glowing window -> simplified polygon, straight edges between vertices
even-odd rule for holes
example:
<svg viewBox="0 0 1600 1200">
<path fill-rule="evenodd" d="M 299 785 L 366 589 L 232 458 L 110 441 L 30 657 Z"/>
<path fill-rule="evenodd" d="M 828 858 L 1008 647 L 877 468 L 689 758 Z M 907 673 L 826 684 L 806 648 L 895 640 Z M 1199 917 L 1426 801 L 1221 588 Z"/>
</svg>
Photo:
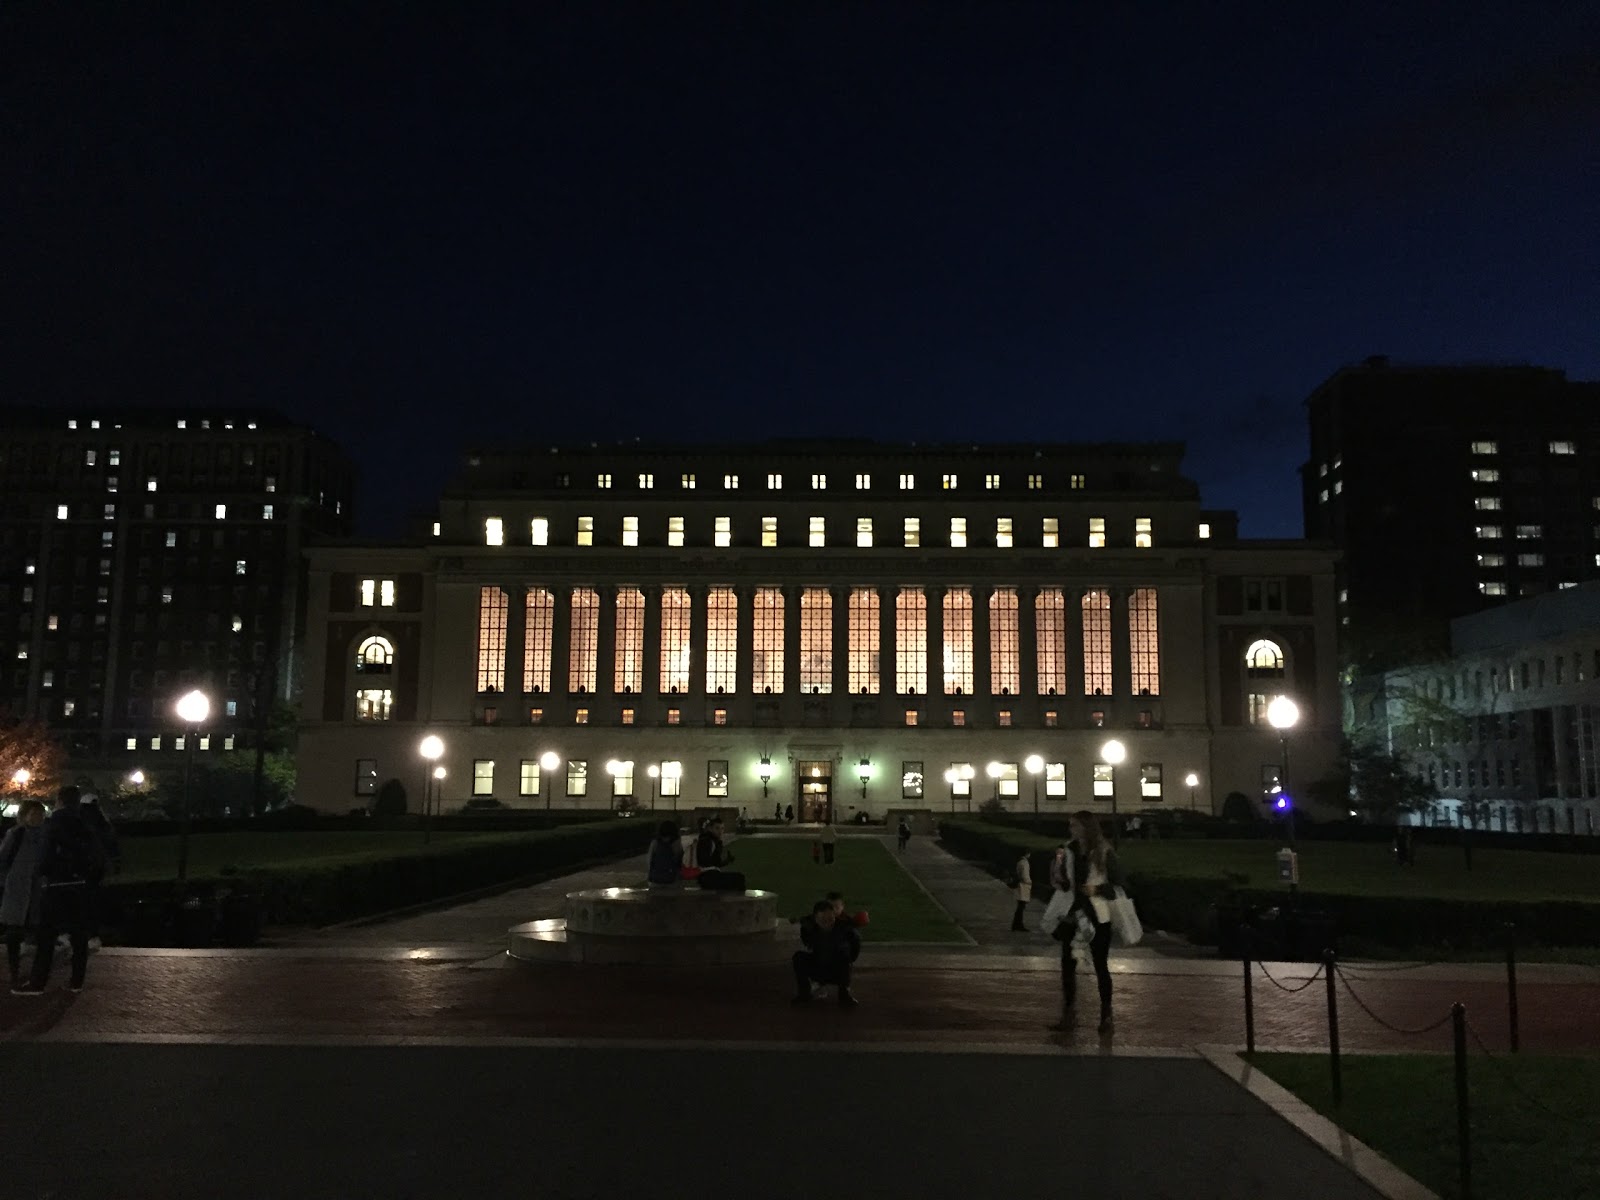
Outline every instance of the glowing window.
<svg viewBox="0 0 1600 1200">
<path fill-rule="evenodd" d="M 616 594 L 615 631 L 613 675 L 613 691 L 622 694 L 636 694 L 642 690 L 644 658 L 644 630 L 645 600 L 642 592 L 636 587 L 619 587 Z"/>
<path fill-rule="evenodd" d="M 597 665 L 600 616 L 600 600 L 597 592 L 589 588 L 574 588 L 570 598 L 568 693 L 593 694 L 597 687 Z"/>
<path fill-rule="evenodd" d="M 975 773 L 971 764 L 962 762 L 952 762 L 947 777 L 951 784 L 951 795 L 956 798 L 964 798 L 971 796 L 971 782 Z"/>
<path fill-rule="evenodd" d="M 1198 526 L 1198 538 L 1202 540 L 1210 539 L 1211 535 L 1211 527 L 1209 523 L 1200 523 Z"/>
<path fill-rule="evenodd" d="M 825 490 L 827 485 L 827 478 L 825 474 L 813 474 L 811 477 L 811 485 L 814 490 Z"/>
<path fill-rule="evenodd" d="M 1247 670 L 1252 677 L 1281 677 L 1284 670 L 1284 657 L 1281 649 L 1276 643 L 1269 640 L 1259 639 L 1249 645 L 1245 654 L 1245 663 Z"/>
<path fill-rule="evenodd" d="M 1043 517 L 1042 522 L 1042 546 L 1046 548 L 1058 548 L 1060 543 L 1059 518 L 1055 517 Z"/>
<path fill-rule="evenodd" d="M 1577 451 L 1576 442 L 1568 440 L 1559 440 L 1549 442 L 1549 452 L 1553 455 L 1575 455 Z"/>
<path fill-rule="evenodd" d="M 684 547 L 684 526 L 685 518 L 681 516 L 668 516 L 668 528 L 667 543 L 669 547 Z"/>
<path fill-rule="evenodd" d="M 540 783 L 540 766 L 537 760 L 523 759 L 520 763 L 519 794 L 526 797 L 535 797 L 539 795 Z"/>
<path fill-rule="evenodd" d="M 951 473 L 942 475 L 942 488 L 945 490 L 953 490 L 957 488 L 958 484 L 958 478 L 956 474 Z"/>
<path fill-rule="evenodd" d="M 530 544 L 534 546 L 549 546 L 549 519 L 541 517 L 531 518 L 530 527 Z"/>
<path fill-rule="evenodd" d="M 1160 763 L 1143 763 L 1140 768 L 1141 788 L 1141 798 L 1148 801 L 1160 801 L 1162 797 L 1162 769 Z"/>
<path fill-rule="evenodd" d="M 971 591 L 967 588 L 951 588 L 946 590 L 943 599 L 943 664 L 944 694 L 959 695 L 972 695 L 974 670 L 973 653 L 973 612 Z"/>
<path fill-rule="evenodd" d="M 767 477 L 767 485 L 770 490 L 780 490 L 783 485 L 783 477 L 781 473 L 770 473 Z"/>
<path fill-rule="evenodd" d="M 393 694 L 390 689 L 369 688 L 357 690 L 355 697 L 355 719 L 360 720 L 386 721 L 392 718 Z"/>
<path fill-rule="evenodd" d="M 1476 534 L 1479 539 L 1490 540 L 1498 539 L 1503 537 L 1503 527 L 1496 525 L 1481 525 L 1476 527 Z"/>
<path fill-rule="evenodd" d="M 503 523 L 500 517 L 490 517 L 485 520 L 485 544 L 491 546 L 503 546 Z"/>
<path fill-rule="evenodd" d="M 724 479 L 724 488 L 727 490 L 737 490 L 739 486 L 739 476 L 736 474 L 725 474 Z"/>
<path fill-rule="evenodd" d="M 824 516 L 812 516 L 808 518 L 809 532 L 809 547 L 822 547 L 826 545 L 826 522 Z"/>
<path fill-rule="evenodd" d="M 1112 695 L 1110 594 L 1102 590 L 1090 590 L 1082 598 L 1084 673 L 1084 695 Z"/>
<path fill-rule="evenodd" d="M 395 581 L 391 579 L 380 580 L 379 598 L 380 605 L 386 607 L 394 607 L 396 603 L 396 588 Z"/>
<path fill-rule="evenodd" d="M 685 473 L 681 475 L 681 487 L 686 490 L 692 490 L 696 488 L 696 475 L 691 473 Z"/>
<path fill-rule="evenodd" d="M 996 528 L 995 543 L 998 548 L 1009 548 L 1013 546 L 1013 519 L 1009 517 L 997 517 L 996 522 Z"/>
<path fill-rule="evenodd" d="M 1134 695 L 1158 696 L 1160 692 L 1160 664 L 1157 592 L 1153 588 L 1134 589 L 1129 599 L 1128 617 L 1129 621 L 1132 689 Z"/>
<path fill-rule="evenodd" d="M 1098 798 L 1110 799 L 1113 794 L 1113 768 L 1110 764 L 1096 763 L 1093 767 L 1093 778 L 1092 787 L 1093 795 Z"/>
<path fill-rule="evenodd" d="M 855 476 L 856 486 L 857 490 L 868 490 L 871 486 L 871 474 L 859 473 Z"/>
<path fill-rule="evenodd" d="M 355 667 L 357 672 L 365 674 L 387 674 L 391 672 L 393 664 L 393 646 L 385 637 L 372 636 L 363 640 L 357 650 Z"/>
<path fill-rule="evenodd" d="M 996 588 L 989 597 L 990 661 L 990 684 L 992 695 L 1018 695 L 1021 687 L 1019 645 L 1018 598 L 1015 588 Z"/>
<path fill-rule="evenodd" d="M 1089 524 L 1088 545 L 1092 548 L 1103 548 L 1105 544 L 1106 531 L 1104 518 L 1089 518 Z"/>
<path fill-rule="evenodd" d="M 638 481 L 638 485 L 641 490 L 649 490 L 654 488 L 654 478 L 653 473 L 639 473 L 637 477 Z"/>
<path fill-rule="evenodd" d="M 626 547 L 638 547 L 639 520 L 638 516 L 624 516 L 622 520 L 621 544 Z"/>
<path fill-rule="evenodd" d="M 714 518 L 714 546 L 722 548 L 731 547 L 731 516 L 719 516 Z"/>
<path fill-rule="evenodd" d="M 566 796 L 571 797 L 581 797 L 587 794 L 587 760 L 577 759 L 569 759 L 567 763 L 566 780 Z"/>
<path fill-rule="evenodd" d="M 498 587 L 485 586 L 480 588 L 480 604 L 478 626 L 477 667 L 477 692 L 504 691 L 506 635 L 509 611 L 509 596 Z"/>
<path fill-rule="evenodd" d="M 525 595 L 525 637 L 523 675 L 523 691 L 528 694 L 547 693 L 551 686 L 555 599 L 553 593 L 543 588 L 530 588 Z"/>
<path fill-rule="evenodd" d="M 1500 472 L 1494 468 L 1477 468 L 1471 470 L 1470 474 L 1472 481 L 1483 483 L 1491 483 L 1498 482 L 1500 478 Z"/>
<path fill-rule="evenodd" d="M 761 546 L 766 547 L 776 547 L 778 543 L 778 518 L 774 516 L 762 516 L 761 521 Z"/>
<path fill-rule="evenodd" d="M 784 645 L 785 611 L 783 591 L 778 588 L 758 588 L 754 594 L 752 640 L 752 670 L 754 691 L 759 694 L 781 694 L 784 689 Z"/>
<path fill-rule="evenodd" d="M 732 588 L 711 588 L 707 596 L 706 688 L 707 694 L 733 694 L 736 689 L 737 655 L 737 598 Z"/>
<path fill-rule="evenodd" d="M 376 602 L 376 580 L 370 579 L 363 579 L 360 586 L 360 600 L 361 606 L 368 607 L 374 606 Z"/>
<path fill-rule="evenodd" d="M 1134 543 L 1136 548 L 1151 548 L 1153 542 L 1152 519 L 1147 517 L 1135 517 L 1135 536 Z"/>
<path fill-rule="evenodd" d="M 873 523 L 871 517 L 861 517 L 856 520 L 856 546 L 861 547 L 871 547 L 873 543 Z"/>
<path fill-rule="evenodd" d="M 1502 506 L 1500 498 L 1493 496 L 1482 496 L 1474 498 L 1474 508 L 1479 511 L 1491 511 L 1500 510 Z"/>
<path fill-rule="evenodd" d="M 920 518 L 907 516 L 904 520 L 904 545 L 908 548 L 920 548 Z"/>
<path fill-rule="evenodd" d="M 600 473 L 597 477 L 597 486 L 602 489 L 608 489 L 612 487 L 612 475 L 609 473 Z"/>
<path fill-rule="evenodd" d="M 581 546 L 593 546 L 594 519 L 592 516 L 579 516 L 577 520 L 576 545 Z"/>
<path fill-rule="evenodd" d="M 901 694 L 925 694 L 927 690 L 927 612 L 926 597 L 922 588 L 901 588 L 896 598 L 896 691 Z"/>
<path fill-rule="evenodd" d="M 1035 600 L 1036 656 L 1037 689 L 1040 695 L 1064 695 L 1067 689 L 1065 631 L 1065 596 L 1061 588 L 1041 588 Z"/>
<path fill-rule="evenodd" d="M 831 603 L 831 595 L 826 588 L 805 588 L 801 596 L 801 643 L 800 680 L 802 691 L 808 694 L 827 694 L 832 692 L 833 658 L 833 637 Z"/>
<path fill-rule="evenodd" d="M 849 597 L 849 634 L 848 687 L 851 694 L 878 694 L 880 690 L 880 610 L 878 592 L 872 588 L 853 588 Z"/>
<path fill-rule="evenodd" d="M 1071 489 L 1078 490 L 1084 489 L 1086 485 L 1085 476 L 1082 474 L 1071 474 L 1069 481 L 1069 485 Z"/>
<path fill-rule="evenodd" d="M 688 692 L 691 663 L 691 600 L 686 589 L 679 587 L 663 588 L 661 599 L 661 634 L 659 668 L 659 684 L 663 694 L 679 694 Z"/>
<path fill-rule="evenodd" d="M 1542 537 L 1542 526 L 1537 524 L 1517 525 L 1515 529 L 1515 538 L 1520 539 L 1536 539 Z"/>
<path fill-rule="evenodd" d="M 989 473 L 985 475 L 985 488 L 988 490 L 997 490 L 1000 486 L 1000 476 L 996 473 Z"/>
<path fill-rule="evenodd" d="M 901 490 L 912 490 L 915 486 L 915 478 L 914 474 L 908 473 L 902 473 L 899 477 L 899 486 Z"/>
<path fill-rule="evenodd" d="M 963 517 L 951 517 L 950 522 L 949 544 L 953 548 L 964 548 L 967 544 L 967 519 Z"/>
<path fill-rule="evenodd" d="M 1496 454 L 1498 449 L 1497 442 L 1493 441 L 1476 441 L 1471 443 L 1471 453 L 1475 455 L 1492 455 Z"/>
<path fill-rule="evenodd" d="M 1065 763 L 1046 763 L 1045 768 L 1045 793 L 1047 797 L 1060 798 L 1067 796 Z"/>
</svg>

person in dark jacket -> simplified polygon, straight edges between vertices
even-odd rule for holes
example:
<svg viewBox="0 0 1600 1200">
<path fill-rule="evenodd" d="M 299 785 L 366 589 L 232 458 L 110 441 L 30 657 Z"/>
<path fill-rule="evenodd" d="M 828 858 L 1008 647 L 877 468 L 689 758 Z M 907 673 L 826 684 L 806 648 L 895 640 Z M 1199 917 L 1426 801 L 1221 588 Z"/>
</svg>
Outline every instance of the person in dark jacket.
<svg viewBox="0 0 1600 1200">
<path fill-rule="evenodd" d="M 81 813 L 80 789 L 70 785 L 60 788 L 51 814 L 44 825 L 40 917 L 30 981 L 12 988 L 13 995 L 39 995 L 45 992 L 59 934 L 66 933 L 72 950 L 69 990 L 81 992 L 85 981 L 94 887 L 105 871 L 101 842 Z"/>
<path fill-rule="evenodd" d="M 0 844 L 0 925 L 4 926 L 10 988 L 16 988 L 22 983 L 21 950 L 26 935 L 37 928 L 40 907 L 39 882 L 43 855 L 45 807 L 40 801 L 29 799 L 20 804 L 17 821 Z"/>
<path fill-rule="evenodd" d="M 1069 915 L 1051 932 L 1062 944 L 1061 976 L 1063 999 L 1062 1020 L 1051 1028 L 1063 1032 L 1075 1027 L 1076 967 L 1080 952 L 1091 961 L 1097 980 L 1100 1002 L 1099 1032 L 1109 1033 L 1113 1030 L 1112 985 L 1108 962 L 1111 937 L 1110 904 L 1116 897 L 1116 889 L 1125 885 L 1122 867 L 1112 846 L 1103 835 L 1097 816 L 1087 811 L 1079 811 L 1068 818 L 1071 835 L 1063 860 L 1065 890 L 1073 897 Z"/>
<path fill-rule="evenodd" d="M 825 899 L 815 902 L 811 916 L 801 922 L 801 938 L 805 948 L 795 952 L 792 958 L 796 987 L 794 1003 L 803 1004 L 813 1001 L 812 982 L 837 985 L 838 1003 L 844 1007 L 855 1007 L 858 1003 L 851 990 L 850 982 L 853 965 L 859 956 L 861 943 L 853 923 L 841 918 L 833 902 Z"/>
<path fill-rule="evenodd" d="M 674 886 L 679 883 L 684 854 L 684 850 L 677 823 L 671 820 L 664 820 L 660 824 L 649 851 L 647 874 L 648 883 L 655 887 Z"/>
<path fill-rule="evenodd" d="M 733 855 L 727 850 L 723 840 L 723 825 L 720 817 L 713 817 L 703 827 L 696 844 L 696 864 L 701 870 L 698 883 L 703 889 L 719 891 L 744 891 L 746 885 L 743 873 L 727 870 L 727 865 L 733 861 Z"/>
<path fill-rule="evenodd" d="M 908 821 L 905 817 L 901 817 L 897 826 L 898 849 L 902 854 L 906 849 L 913 832 Z"/>
</svg>

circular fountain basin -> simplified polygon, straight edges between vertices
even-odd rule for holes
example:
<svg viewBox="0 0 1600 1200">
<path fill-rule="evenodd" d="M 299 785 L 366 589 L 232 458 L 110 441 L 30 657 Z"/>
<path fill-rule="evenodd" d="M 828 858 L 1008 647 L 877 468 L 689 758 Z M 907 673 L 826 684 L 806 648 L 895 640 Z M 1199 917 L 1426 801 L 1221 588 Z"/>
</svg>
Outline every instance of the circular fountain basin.
<svg viewBox="0 0 1600 1200">
<path fill-rule="evenodd" d="M 707 965 L 781 961 L 798 945 L 793 933 L 777 916 L 777 894 L 757 889 L 739 893 L 704 891 L 697 888 L 660 888 L 629 887 L 584 890 L 567 894 L 564 917 L 523 923 L 508 930 L 508 954 L 523 961 Z"/>
</svg>

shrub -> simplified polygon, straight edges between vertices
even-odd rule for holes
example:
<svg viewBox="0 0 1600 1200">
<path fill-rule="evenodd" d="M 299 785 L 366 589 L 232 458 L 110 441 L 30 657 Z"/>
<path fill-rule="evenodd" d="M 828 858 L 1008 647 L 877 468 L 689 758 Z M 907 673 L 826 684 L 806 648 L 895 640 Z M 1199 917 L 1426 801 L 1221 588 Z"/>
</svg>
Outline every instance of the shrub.
<svg viewBox="0 0 1600 1200">
<path fill-rule="evenodd" d="M 1251 823 L 1257 820 L 1257 815 L 1248 797 L 1240 792 L 1235 791 L 1227 794 L 1222 805 L 1222 818 L 1226 821 L 1236 823 Z"/>
<path fill-rule="evenodd" d="M 372 809 L 374 816 L 397 816 L 405 814 L 407 810 L 407 794 L 404 785 L 397 779 L 391 778 L 381 785 L 373 803 Z"/>
</svg>

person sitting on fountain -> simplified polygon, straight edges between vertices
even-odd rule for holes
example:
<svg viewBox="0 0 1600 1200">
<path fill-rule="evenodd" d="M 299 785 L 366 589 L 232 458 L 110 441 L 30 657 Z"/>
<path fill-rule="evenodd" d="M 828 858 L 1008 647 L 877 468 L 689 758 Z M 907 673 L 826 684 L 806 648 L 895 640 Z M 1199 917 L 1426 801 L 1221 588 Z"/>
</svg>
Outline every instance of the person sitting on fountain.
<svg viewBox="0 0 1600 1200">
<path fill-rule="evenodd" d="M 679 883 L 684 854 L 684 849 L 676 821 L 664 820 L 660 824 L 650 847 L 648 858 L 648 884 L 653 887 L 675 886 Z"/>
<path fill-rule="evenodd" d="M 696 850 L 696 863 L 700 867 L 699 886 L 705 890 L 743 892 L 747 886 L 743 873 L 726 870 L 727 865 L 733 861 L 733 856 L 726 848 L 723 839 L 723 824 L 720 817 L 714 816 L 705 825 L 697 841 Z"/>
<path fill-rule="evenodd" d="M 801 922 L 801 937 L 805 948 L 794 953 L 792 960 L 796 986 L 795 1004 L 806 1004 L 813 1000 L 812 982 L 837 985 L 839 1005 L 853 1008 L 858 1002 L 850 990 L 851 969 L 860 952 L 860 939 L 852 922 L 838 918 L 834 902 L 825 899 L 816 901 L 811 915 Z"/>
</svg>

